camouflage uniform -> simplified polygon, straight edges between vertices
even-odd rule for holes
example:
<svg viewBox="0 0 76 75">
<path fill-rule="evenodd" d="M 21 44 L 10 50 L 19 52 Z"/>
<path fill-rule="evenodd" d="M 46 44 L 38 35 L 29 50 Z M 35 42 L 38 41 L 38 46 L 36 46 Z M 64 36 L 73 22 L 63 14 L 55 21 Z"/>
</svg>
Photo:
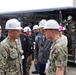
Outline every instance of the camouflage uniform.
<svg viewBox="0 0 76 75">
<path fill-rule="evenodd" d="M 67 27 L 66 25 L 67 30 L 66 28 L 67 34 L 71 39 L 72 41 L 72 43 L 70 50 L 72 51 L 72 54 L 74 54 L 74 48 L 75 50 L 74 43 L 76 39 L 76 22 L 74 21 L 72 22 L 68 22 Z M 73 30 L 75 31 L 72 31 Z"/>
<path fill-rule="evenodd" d="M 47 72 L 46 75 L 56 75 L 56 68 L 59 67 L 64 67 L 64 75 L 67 75 L 66 71 L 67 71 L 66 67 L 67 69 L 67 61 L 68 53 L 67 48 L 64 44 L 66 43 L 60 42 L 63 40 L 59 38 L 55 41 L 54 41 L 51 47 L 51 51 L 49 59 L 50 60 L 50 64 Z"/>
<path fill-rule="evenodd" d="M 17 43 L 15 44 L 10 41 L 8 37 L 3 41 L 1 42 L 0 49 L 0 75 L 22 75 L 22 58 L 21 60 L 22 51 Z"/>
<path fill-rule="evenodd" d="M 75 21 L 71 22 L 68 22 L 67 27 L 66 25 L 67 30 L 66 28 L 68 35 L 69 36 L 70 36 L 73 41 L 74 41 L 76 37 L 75 33 L 76 35 L 76 30 L 73 32 L 71 31 L 74 29 L 76 29 L 76 23 Z"/>
</svg>

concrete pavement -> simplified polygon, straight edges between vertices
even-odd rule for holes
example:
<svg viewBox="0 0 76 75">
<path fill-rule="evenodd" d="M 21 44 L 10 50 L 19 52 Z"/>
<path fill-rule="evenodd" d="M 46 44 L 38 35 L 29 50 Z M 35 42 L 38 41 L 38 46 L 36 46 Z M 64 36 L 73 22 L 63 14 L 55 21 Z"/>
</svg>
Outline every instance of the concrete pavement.
<svg viewBox="0 0 76 75">
<path fill-rule="evenodd" d="M 30 70 L 30 75 L 40 75 L 38 74 L 32 74 L 31 72 L 34 71 L 35 71 L 34 64 L 32 60 L 32 65 Z"/>
<path fill-rule="evenodd" d="M 76 75 L 76 64 L 72 63 L 69 63 L 68 66 L 67 70 L 68 68 L 68 75 Z M 40 75 L 38 74 L 32 74 L 31 72 L 34 71 L 35 71 L 34 64 L 32 60 L 32 65 L 30 70 L 30 75 Z"/>
</svg>

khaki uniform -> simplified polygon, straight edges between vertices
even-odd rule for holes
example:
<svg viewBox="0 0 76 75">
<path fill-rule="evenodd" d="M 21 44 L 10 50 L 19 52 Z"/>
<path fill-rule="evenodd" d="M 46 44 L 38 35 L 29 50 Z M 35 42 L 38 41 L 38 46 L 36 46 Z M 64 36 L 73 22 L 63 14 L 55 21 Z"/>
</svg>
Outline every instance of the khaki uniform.
<svg viewBox="0 0 76 75">
<path fill-rule="evenodd" d="M 66 36 L 65 35 L 61 35 L 60 37 L 63 43 L 65 43 L 66 47 L 68 44 L 68 40 Z"/>
<path fill-rule="evenodd" d="M 48 70 L 46 74 L 47 75 L 56 75 L 56 68 L 59 67 L 64 67 L 64 75 L 67 75 L 67 62 L 68 54 L 67 47 L 63 44 L 66 44 L 61 41 L 63 40 L 59 38 L 55 41 L 54 41 L 51 47 L 50 58 L 49 56 L 50 64 Z"/>
<path fill-rule="evenodd" d="M 32 63 L 32 55 L 31 55 L 27 57 L 27 64 L 26 65 L 27 75 L 30 75 L 30 70 Z"/>
<path fill-rule="evenodd" d="M 22 51 L 17 43 L 15 44 L 10 41 L 8 37 L 3 41 L 1 42 L 0 49 L 0 75 L 22 75 L 22 58 L 21 60 Z"/>
</svg>

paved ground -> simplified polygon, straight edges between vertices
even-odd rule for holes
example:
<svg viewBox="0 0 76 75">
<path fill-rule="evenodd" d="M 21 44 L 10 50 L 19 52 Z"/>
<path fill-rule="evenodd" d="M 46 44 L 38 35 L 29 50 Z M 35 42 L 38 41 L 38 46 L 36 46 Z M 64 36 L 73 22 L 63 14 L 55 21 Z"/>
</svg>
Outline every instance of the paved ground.
<svg viewBox="0 0 76 75">
<path fill-rule="evenodd" d="M 30 70 L 30 75 L 40 75 L 38 74 L 32 74 L 31 72 L 34 71 L 35 71 L 34 64 L 32 60 L 32 65 Z"/>
<path fill-rule="evenodd" d="M 68 63 L 68 75 L 76 75 L 76 64 L 70 63 Z M 30 71 L 30 75 L 40 75 L 38 74 L 32 74 L 31 72 L 35 70 L 34 67 L 33 61 L 32 64 Z"/>
<path fill-rule="evenodd" d="M 72 63 L 68 63 L 68 75 L 76 75 L 76 64 Z"/>
</svg>

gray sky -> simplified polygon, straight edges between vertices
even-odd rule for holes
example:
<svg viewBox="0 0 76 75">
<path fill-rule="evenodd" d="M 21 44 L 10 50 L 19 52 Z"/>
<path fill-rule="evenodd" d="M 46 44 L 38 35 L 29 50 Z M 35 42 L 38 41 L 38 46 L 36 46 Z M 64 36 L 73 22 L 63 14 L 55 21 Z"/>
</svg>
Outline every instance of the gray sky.
<svg viewBox="0 0 76 75">
<path fill-rule="evenodd" d="M 5 12 L 15 11 L 26 10 L 30 10 L 41 9 L 48 8 L 61 7 L 73 6 L 73 0 L 0 0 L 0 13 Z"/>
</svg>

